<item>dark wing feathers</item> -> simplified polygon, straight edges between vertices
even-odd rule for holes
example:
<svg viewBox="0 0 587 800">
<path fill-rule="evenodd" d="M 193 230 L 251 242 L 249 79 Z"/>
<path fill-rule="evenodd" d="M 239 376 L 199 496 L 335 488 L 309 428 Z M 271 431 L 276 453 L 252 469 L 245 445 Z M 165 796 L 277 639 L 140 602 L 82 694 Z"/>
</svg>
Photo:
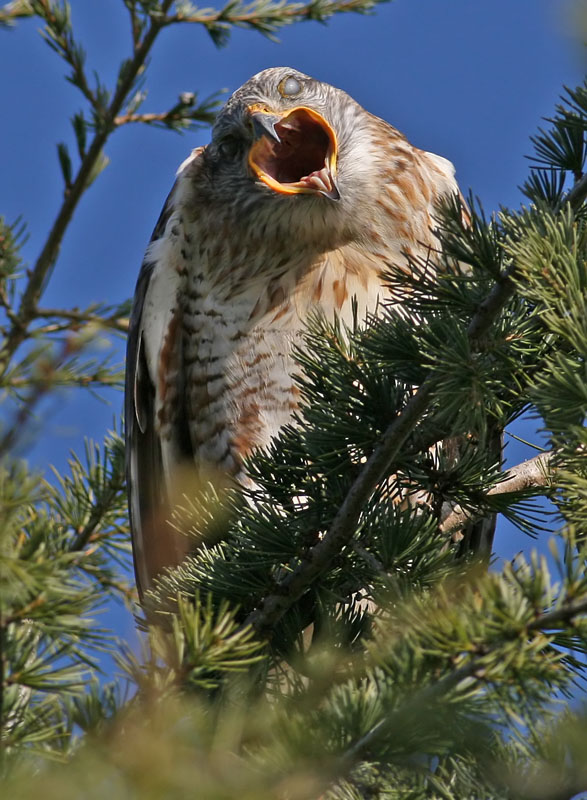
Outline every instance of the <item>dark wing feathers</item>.
<svg viewBox="0 0 587 800">
<path fill-rule="evenodd" d="M 169 478 L 165 473 L 162 454 L 162 445 L 156 425 L 156 392 L 154 376 L 150 372 L 145 343 L 144 320 L 145 305 L 154 272 L 163 265 L 147 255 L 141 269 L 136 287 L 127 343 L 125 409 L 126 455 L 127 488 L 129 499 L 130 524 L 136 579 L 140 597 L 151 585 L 153 579 L 165 566 L 176 563 L 185 555 L 186 541 L 168 523 L 168 505 L 166 488 Z M 164 236 L 167 223 L 173 213 L 172 192 L 168 198 L 151 239 L 151 244 Z"/>
<path fill-rule="evenodd" d="M 175 489 L 175 469 L 193 460 L 182 390 L 178 385 L 171 426 L 161 439 L 158 415 L 162 402 L 160 372 L 166 366 L 162 362 L 162 350 L 171 348 L 180 360 L 178 372 L 181 381 L 181 345 L 182 327 L 177 320 L 181 312 L 178 297 L 181 287 L 168 236 L 181 226 L 180 208 L 185 191 L 192 191 L 194 176 L 201 167 L 203 148 L 196 148 L 180 167 L 177 178 L 158 219 L 137 282 L 130 322 L 127 346 L 125 412 L 127 490 L 129 498 L 130 525 L 137 584 L 140 597 L 151 587 L 154 577 L 166 567 L 181 563 L 189 549 L 189 540 L 169 524 L 170 513 L 168 491 Z"/>
<path fill-rule="evenodd" d="M 160 442 L 153 426 L 155 393 L 154 386 L 150 378 L 142 344 L 141 322 L 145 297 L 154 264 L 143 263 L 137 284 L 127 343 L 125 403 L 126 467 L 129 502 L 130 525 L 137 585 L 141 596 L 150 583 L 150 566 L 148 562 L 148 547 L 145 541 L 145 522 L 150 516 L 163 483 Z"/>
</svg>

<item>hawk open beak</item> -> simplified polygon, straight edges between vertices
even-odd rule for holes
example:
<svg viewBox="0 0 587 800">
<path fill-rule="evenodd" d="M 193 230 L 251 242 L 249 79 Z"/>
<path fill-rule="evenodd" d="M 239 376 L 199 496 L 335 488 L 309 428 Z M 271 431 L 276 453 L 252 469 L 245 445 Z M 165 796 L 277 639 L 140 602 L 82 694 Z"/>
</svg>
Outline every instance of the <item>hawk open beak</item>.
<svg viewBox="0 0 587 800">
<path fill-rule="evenodd" d="M 298 107 L 282 114 L 275 114 L 262 105 L 253 105 L 248 108 L 256 138 L 249 153 L 248 162 L 255 175 L 272 190 L 284 194 L 310 193 L 323 195 L 337 201 L 340 197 L 335 181 L 337 162 L 337 139 L 331 126 L 318 112 L 306 107 Z"/>
</svg>

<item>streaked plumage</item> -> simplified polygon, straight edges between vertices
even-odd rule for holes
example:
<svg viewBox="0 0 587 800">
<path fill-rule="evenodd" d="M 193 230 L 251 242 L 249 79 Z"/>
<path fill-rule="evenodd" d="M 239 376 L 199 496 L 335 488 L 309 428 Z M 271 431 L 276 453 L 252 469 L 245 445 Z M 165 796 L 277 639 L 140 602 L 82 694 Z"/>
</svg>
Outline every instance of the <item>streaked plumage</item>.
<svg viewBox="0 0 587 800">
<path fill-rule="evenodd" d="M 366 111 L 342 91 L 288 68 L 275 68 L 259 73 L 232 95 L 215 124 L 210 145 L 195 150 L 181 166 L 146 253 L 136 290 L 128 345 L 126 412 L 129 493 L 136 571 L 140 591 L 144 591 L 161 567 L 177 563 L 185 556 L 186 540 L 165 524 L 165 499 L 182 462 L 215 469 L 243 481 L 242 460 L 254 447 L 266 445 L 290 417 L 297 403 L 292 352 L 312 308 L 351 322 L 352 298 L 356 298 L 360 319 L 377 309 L 378 301 L 389 299 L 381 279 L 391 263 L 409 268 L 408 255 L 421 256 L 437 244 L 433 230 L 437 201 L 458 192 L 452 165 L 445 159 L 413 147 L 399 131 Z"/>
</svg>

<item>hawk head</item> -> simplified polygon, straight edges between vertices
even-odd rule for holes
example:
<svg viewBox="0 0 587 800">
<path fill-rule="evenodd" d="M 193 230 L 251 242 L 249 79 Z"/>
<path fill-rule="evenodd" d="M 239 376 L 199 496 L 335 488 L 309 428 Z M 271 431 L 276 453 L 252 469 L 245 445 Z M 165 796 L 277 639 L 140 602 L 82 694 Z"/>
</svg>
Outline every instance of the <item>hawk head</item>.
<svg viewBox="0 0 587 800">
<path fill-rule="evenodd" d="M 365 146 L 370 144 L 367 125 L 368 114 L 346 93 L 288 67 L 266 69 L 254 76 L 231 96 L 214 125 L 212 140 L 205 153 L 214 197 L 224 203 L 238 202 L 242 213 L 271 205 L 272 222 L 276 222 L 275 213 L 295 224 L 296 216 L 300 221 L 321 211 L 320 217 L 331 226 L 356 213 L 356 200 L 365 196 L 365 187 L 372 181 L 369 160 L 365 161 Z"/>
</svg>

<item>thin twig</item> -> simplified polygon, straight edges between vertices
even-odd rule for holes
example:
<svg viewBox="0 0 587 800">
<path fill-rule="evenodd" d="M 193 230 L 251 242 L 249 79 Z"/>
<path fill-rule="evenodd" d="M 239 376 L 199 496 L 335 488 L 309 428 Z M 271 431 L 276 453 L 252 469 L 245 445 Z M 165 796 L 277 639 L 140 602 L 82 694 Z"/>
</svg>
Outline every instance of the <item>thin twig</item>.
<svg viewBox="0 0 587 800">
<path fill-rule="evenodd" d="M 587 598 L 577 600 L 573 600 L 563 604 L 559 607 L 539 615 L 525 627 L 528 632 L 558 630 L 560 629 L 560 623 L 567 622 L 582 614 L 587 613 Z"/>
<path fill-rule="evenodd" d="M 108 496 L 104 490 L 102 496 L 103 504 L 99 506 L 97 502 L 92 507 L 90 511 L 88 520 L 82 529 L 77 532 L 69 547 L 70 552 L 82 551 L 90 543 L 95 532 L 101 525 L 104 515 L 107 511 L 118 494 L 124 490 L 124 474 L 112 473 L 108 479 Z"/>
<path fill-rule="evenodd" d="M 89 312 L 78 311 L 75 309 L 36 309 L 34 316 L 37 318 L 60 318 L 75 322 L 90 324 L 95 324 L 107 328 L 117 330 L 123 333 L 128 331 L 129 322 L 128 318 L 116 316 L 105 317 Z"/>
<path fill-rule="evenodd" d="M 14 325 L 18 325 L 19 323 L 18 317 L 13 308 L 8 297 L 5 286 L 0 285 L 0 304 L 4 309 L 7 317 L 10 322 Z"/>
<path fill-rule="evenodd" d="M 113 387 L 122 388 L 123 382 L 123 378 L 119 377 L 115 374 L 108 374 L 101 376 L 98 374 L 85 374 L 81 375 L 71 375 L 61 378 L 51 378 L 50 387 L 65 388 L 80 387 L 84 388 L 95 387 Z M 20 378 L 11 378 L 4 381 L 3 388 L 9 388 L 15 391 L 24 388 L 29 387 L 31 383 L 31 379 L 28 375 Z"/>
<path fill-rule="evenodd" d="M 357 555 L 366 562 L 372 571 L 376 574 L 385 574 L 385 569 L 382 563 L 371 553 L 361 546 L 358 542 L 353 542 L 352 548 Z"/>
<path fill-rule="evenodd" d="M 159 113 L 134 113 L 117 116 L 114 120 L 114 125 L 118 127 L 131 123 L 140 123 L 151 124 L 157 122 L 164 124 L 176 121 L 184 121 L 189 122 L 193 119 L 178 112 L 163 112 Z"/>
<path fill-rule="evenodd" d="M 33 386 L 28 396 L 19 402 L 18 407 L 13 419 L 4 426 L 4 431 L 0 439 L 0 461 L 7 454 L 14 450 L 18 442 L 22 437 L 27 428 L 27 424 L 33 415 L 34 410 L 47 393 L 50 387 L 50 383 L 43 381 L 37 381 Z M 27 380 L 26 385 L 31 383 Z"/>
<path fill-rule="evenodd" d="M 133 48 L 135 52 L 140 42 L 141 25 L 138 18 L 136 8 L 136 2 L 132 2 L 131 4 L 126 4 L 129 12 L 131 24 L 131 33 Z"/>
</svg>

